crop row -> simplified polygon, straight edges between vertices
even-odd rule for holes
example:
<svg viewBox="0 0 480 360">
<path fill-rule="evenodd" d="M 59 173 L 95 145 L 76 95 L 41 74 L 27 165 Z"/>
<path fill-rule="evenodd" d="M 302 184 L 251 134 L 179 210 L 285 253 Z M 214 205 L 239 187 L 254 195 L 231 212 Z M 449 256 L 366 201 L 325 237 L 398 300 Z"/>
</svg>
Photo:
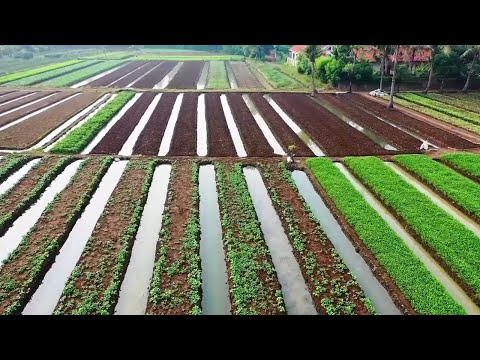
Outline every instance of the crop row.
<svg viewBox="0 0 480 360">
<path fill-rule="evenodd" d="M 441 160 L 450 166 L 480 183 L 480 154 L 466 153 L 452 153 L 450 154 L 446 154 L 441 157 Z"/>
<path fill-rule="evenodd" d="M 248 189 L 240 164 L 236 164 L 232 167 L 227 167 L 220 163 L 215 163 L 216 177 L 219 196 L 221 219 L 224 237 L 224 243 L 226 250 L 227 266 L 230 282 L 232 305 L 232 313 L 237 314 L 282 314 L 286 312 L 282 294 L 268 248 L 265 242 Z"/>
<path fill-rule="evenodd" d="M 44 82 L 44 83 L 52 79 L 57 78 L 63 75 L 71 73 L 95 65 L 100 61 L 88 60 L 68 66 L 34 75 L 19 79 L 8 83 L 8 85 L 18 85 L 20 86 L 33 85 Z"/>
<path fill-rule="evenodd" d="M 230 87 L 227 75 L 224 61 L 211 61 L 209 65 L 209 70 L 206 88 L 213 89 L 225 89 Z"/>
<path fill-rule="evenodd" d="M 69 86 L 77 83 L 111 69 L 118 66 L 124 64 L 128 60 L 108 60 L 71 73 L 61 76 L 55 78 L 42 83 L 41 86 Z"/>
<path fill-rule="evenodd" d="M 436 205 L 426 196 L 407 183 L 398 175 L 384 164 L 382 160 L 374 157 L 348 157 L 343 160 L 347 165 L 361 180 L 372 191 L 406 224 L 408 229 L 418 238 L 428 245 L 443 262 L 447 264 L 454 274 L 473 290 L 477 297 L 480 293 L 480 275 L 477 271 L 480 267 L 480 240 L 473 233 Z"/>
<path fill-rule="evenodd" d="M 52 148 L 50 152 L 57 153 L 71 154 L 80 152 L 87 146 L 89 142 L 93 140 L 98 132 L 109 122 L 134 95 L 134 92 L 126 91 L 127 92 L 122 92 L 114 99 L 110 102 L 91 118 L 79 127 L 70 132 L 65 138 L 61 140 Z"/>
<path fill-rule="evenodd" d="M 26 77 L 57 69 L 71 65 L 81 62 L 81 60 L 72 60 L 50 65 L 45 66 L 38 68 L 22 71 L 11 74 L 5 75 L 0 77 L 0 84 L 2 84 Z"/>
<path fill-rule="evenodd" d="M 453 170 L 431 159 L 425 155 L 398 155 L 393 157 L 394 161 L 432 187 L 437 191 L 450 200 L 458 207 L 466 212 L 476 219 L 480 219 L 480 185 L 469 179 L 459 174 Z"/>
<path fill-rule="evenodd" d="M 0 184 L 10 175 L 21 167 L 31 159 L 30 156 L 13 154 L 8 156 L 0 162 Z"/>
<path fill-rule="evenodd" d="M 54 261 L 56 255 L 68 236 L 73 227 L 87 205 L 101 180 L 113 160 L 110 156 L 86 159 L 80 166 L 65 189 L 57 195 L 44 211 L 38 221 L 23 238 L 20 244 L 9 256 L 5 261 L 0 271 L 0 313 L 7 314 L 16 314 L 23 308 L 40 283 L 43 277 Z"/>
<path fill-rule="evenodd" d="M 472 123 L 456 117 L 451 116 L 439 111 L 420 105 L 414 103 L 398 97 L 396 96 L 395 102 L 405 107 L 432 117 L 443 122 L 448 123 L 473 132 L 479 134 L 480 134 L 480 124 L 478 125 Z M 388 101 L 388 96 L 384 98 Z"/>
<path fill-rule="evenodd" d="M 107 53 L 94 55 L 86 57 L 86 59 L 111 60 L 120 60 L 129 58 L 134 56 L 135 52 L 128 51 L 124 52 L 120 51 L 115 51 L 117 52 L 109 52 Z"/>
<path fill-rule="evenodd" d="M 467 110 L 476 113 L 480 113 L 480 104 L 478 103 L 478 99 L 472 99 L 466 96 L 457 97 L 435 93 L 431 93 L 427 94 L 422 94 L 420 95 L 433 100 L 435 100 L 445 104 L 451 105 L 458 108 Z"/>
<path fill-rule="evenodd" d="M 376 313 L 370 300 L 366 297 L 356 281 L 324 233 L 318 220 L 300 195 L 292 177 L 291 173 L 283 162 L 279 162 L 277 168 L 266 164 L 262 166 L 262 174 L 265 180 L 270 197 L 282 222 L 292 246 L 294 254 L 299 264 L 317 309 L 319 313 L 331 315 L 341 314 L 346 315 Z"/>
<path fill-rule="evenodd" d="M 295 89 L 304 88 L 303 84 L 292 78 L 281 71 L 279 69 L 263 63 L 261 62 L 252 62 L 248 63 L 255 68 L 274 88 L 279 89 Z"/>
</svg>

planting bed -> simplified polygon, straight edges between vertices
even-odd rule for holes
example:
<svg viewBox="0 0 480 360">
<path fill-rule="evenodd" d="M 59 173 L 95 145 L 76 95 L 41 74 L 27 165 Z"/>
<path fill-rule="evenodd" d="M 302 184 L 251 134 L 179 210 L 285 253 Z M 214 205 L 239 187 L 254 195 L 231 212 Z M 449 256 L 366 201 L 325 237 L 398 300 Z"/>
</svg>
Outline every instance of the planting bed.
<svg viewBox="0 0 480 360">
<path fill-rule="evenodd" d="M 118 88 L 126 87 L 135 82 L 135 81 L 161 63 L 162 62 L 154 61 L 150 61 L 144 66 L 136 70 L 130 74 L 123 78 L 118 80 L 113 84 L 112 83 L 111 87 Z"/>
<path fill-rule="evenodd" d="M 38 100 L 51 94 L 57 93 L 54 91 L 43 91 L 41 92 L 37 92 L 32 95 L 28 96 L 24 98 L 18 99 L 7 104 L 0 105 L 0 112 L 3 113 L 12 110 L 16 108 L 30 103 L 36 100 Z M 21 95 L 26 95 L 32 93 L 30 92 L 26 92 Z M 13 98 L 9 100 L 12 100 L 17 98 L 17 96 L 16 96 Z M 1 118 L 2 114 L 1 116 L 0 114 L 0 120 Z"/>
<path fill-rule="evenodd" d="M 46 111 L 34 116 L 27 120 L 10 127 L 0 132 L 0 148 L 19 149 L 24 149 L 31 146 L 44 137 L 54 129 L 91 104 L 99 98 L 100 93 L 84 93 Z"/>
<path fill-rule="evenodd" d="M 220 98 L 220 94 L 213 94 L 207 93 L 205 96 L 206 118 L 207 124 L 208 152 L 209 156 L 236 156 L 235 148 L 226 122 L 225 115 L 223 111 Z"/>
<path fill-rule="evenodd" d="M 171 81 L 166 88 L 175 89 L 196 89 L 196 86 L 199 79 L 205 63 L 204 61 L 185 61 L 177 74 Z"/>
<path fill-rule="evenodd" d="M 183 97 L 182 103 L 172 139 L 170 149 L 168 154 L 174 156 L 180 155 L 195 156 L 197 152 L 197 113 L 198 95 L 195 93 L 186 93 Z"/>
<path fill-rule="evenodd" d="M 86 84 L 87 87 L 100 87 L 109 85 L 118 79 L 126 75 L 130 72 L 138 68 L 146 63 L 146 61 L 133 61 L 124 66 L 100 78 Z"/>
<path fill-rule="evenodd" d="M 244 62 L 231 62 L 229 63 L 239 88 L 248 88 L 263 89 L 264 87 L 256 78 L 252 73 L 248 67 Z"/>
<path fill-rule="evenodd" d="M 462 153 L 455 153 L 451 154 L 446 154 L 442 156 L 440 160 L 456 170 L 460 172 L 464 175 L 480 183 L 480 154 Z"/>
<path fill-rule="evenodd" d="M 385 105 L 368 99 L 360 94 L 342 94 L 338 96 L 348 99 L 381 117 L 386 119 L 391 122 L 408 129 L 418 134 L 434 144 L 452 148 L 466 149 L 478 147 L 478 145 L 471 142 L 452 133 L 429 124 L 408 115 L 395 109 L 391 110 L 387 109 Z"/>
<path fill-rule="evenodd" d="M 6 92 L 2 92 L 1 94 L 0 101 L 0 111 L 3 112 L 4 110 L 3 111 L 4 108 L 2 104 L 32 93 L 32 91 L 10 91 Z"/>
<path fill-rule="evenodd" d="M 152 88 L 160 82 L 178 63 L 177 61 L 163 61 L 157 68 L 141 79 L 135 82 L 131 87 L 140 88 Z"/>
</svg>

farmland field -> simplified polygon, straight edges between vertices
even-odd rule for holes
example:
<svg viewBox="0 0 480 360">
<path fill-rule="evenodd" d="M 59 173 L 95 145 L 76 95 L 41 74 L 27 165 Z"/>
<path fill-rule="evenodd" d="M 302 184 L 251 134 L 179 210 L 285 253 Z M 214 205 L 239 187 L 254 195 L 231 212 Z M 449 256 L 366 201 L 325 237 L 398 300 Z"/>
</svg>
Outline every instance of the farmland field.
<svg viewBox="0 0 480 360">
<path fill-rule="evenodd" d="M 358 93 L 320 93 L 310 97 L 304 84 L 277 66 L 208 58 L 208 53 L 144 50 L 152 60 L 128 56 L 137 51 L 122 51 L 102 56 L 17 78 L 18 83 L 0 89 L 0 314 L 119 315 L 199 315 L 323 315 L 480 314 L 480 137 L 426 113 L 418 114 L 398 106 L 388 111 L 383 101 Z M 479 113 L 475 95 L 405 94 L 401 100 L 473 125 Z M 154 59 L 156 55 L 196 57 L 195 61 Z"/>
</svg>

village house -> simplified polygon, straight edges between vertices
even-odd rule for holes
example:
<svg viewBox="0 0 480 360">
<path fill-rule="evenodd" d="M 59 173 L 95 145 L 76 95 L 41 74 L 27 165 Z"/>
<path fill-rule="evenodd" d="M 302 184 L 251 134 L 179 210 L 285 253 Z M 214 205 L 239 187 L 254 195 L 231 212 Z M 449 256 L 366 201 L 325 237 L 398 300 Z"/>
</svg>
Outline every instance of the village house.
<svg viewBox="0 0 480 360">
<path fill-rule="evenodd" d="M 303 53 L 307 45 L 293 45 L 289 50 L 287 61 L 287 62 L 293 66 L 297 66 L 297 60 L 300 53 Z M 334 45 L 319 45 L 320 47 L 320 52 L 322 56 L 331 56 L 333 53 Z"/>
</svg>

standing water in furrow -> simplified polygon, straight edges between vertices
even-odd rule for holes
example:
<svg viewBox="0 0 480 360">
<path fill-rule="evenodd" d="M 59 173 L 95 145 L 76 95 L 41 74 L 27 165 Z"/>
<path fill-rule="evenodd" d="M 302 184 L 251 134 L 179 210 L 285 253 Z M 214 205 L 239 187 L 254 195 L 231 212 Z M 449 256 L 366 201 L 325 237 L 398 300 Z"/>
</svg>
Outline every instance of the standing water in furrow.
<svg viewBox="0 0 480 360">
<path fill-rule="evenodd" d="M 124 171 L 128 161 L 119 161 L 112 164 L 102 179 L 95 193 L 92 197 L 89 203 L 71 231 L 67 239 L 55 259 L 55 262 L 46 274 L 41 285 L 40 285 L 21 314 L 28 315 L 47 315 L 52 314 L 61 296 L 62 292 L 69 277 L 81 255 L 108 200 Z"/>
<path fill-rule="evenodd" d="M 50 202 L 54 199 L 56 195 L 62 191 L 68 184 L 83 161 L 84 160 L 76 160 L 65 168 L 62 173 L 55 178 L 40 197 L 37 202 L 20 216 L 0 239 L 0 263 L 7 259 L 10 253 L 15 250 L 20 243 L 23 237 L 37 221 Z"/>
<path fill-rule="evenodd" d="M 370 298 L 375 308 L 380 314 L 399 315 L 400 312 L 385 289 L 376 278 L 367 264 L 364 260 L 355 250 L 355 248 L 343 232 L 340 226 L 319 195 L 315 190 L 307 175 L 302 171 L 296 170 L 292 172 L 292 177 L 300 193 L 312 211 L 319 221 L 325 233 L 332 243 L 342 259 L 356 279 L 367 297 Z"/>
<path fill-rule="evenodd" d="M 118 302 L 115 309 L 115 315 L 145 315 L 149 292 L 149 287 L 152 277 L 155 259 L 155 252 L 159 233 L 161 229 L 165 202 L 170 178 L 171 165 L 167 164 L 162 164 L 157 167 L 154 173 L 147 200 L 142 215 L 140 224 L 133 247 L 131 256 L 124 279 L 121 286 Z"/>
<path fill-rule="evenodd" d="M 228 78 L 230 86 L 233 89 L 237 89 L 238 87 L 238 85 L 232 70 L 228 61 L 225 65 L 226 69 Z"/>
<path fill-rule="evenodd" d="M 209 61 L 205 62 L 203 69 L 197 84 L 197 89 L 205 89 L 208 75 L 209 71 Z"/>
<path fill-rule="evenodd" d="M 237 156 L 242 157 L 246 157 L 247 155 L 237 127 L 235 122 L 229 105 L 225 93 L 220 96 L 222 106 L 227 124 L 229 130 L 236 150 Z"/>
<path fill-rule="evenodd" d="M 180 93 L 177 97 L 174 105 L 164 133 L 159 149 L 158 156 L 163 156 L 167 155 L 170 149 L 171 142 L 175 128 L 176 122 L 177 122 L 183 98 L 184 93 Z"/>
<path fill-rule="evenodd" d="M 215 177 L 214 165 L 202 165 L 199 171 L 200 215 L 201 236 L 200 243 L 200 251 L 202 274 L 202 314 L 209 315 L 229 315 L 231 308 L 230 304 L 228 279 L 223 244 L 218 200 Z"/>
<path fill-rule="evenodd" d="M 285 233 L 281 222 L 274 208 L 260 174 L 257 169 L 251 167 L 247 167 L 243 169 L 244 174 L 257 216 L 261 224 L 261 228 L 266 242 L 268 246 L 282 290 L 287 311 L 288 314 L 298 315 L 305 314 L 317 314 L 316 310 L 299 266 L 293 254 L 293 250 Z"/>
<path fill-rule="evenodd" d="M 4 181 L 0 183 L 0 197 L 8 191 L 24 177 L 41 159 L 39 158 L 31 161 L 26 164 L 21 168 L 17 171 L 11 175 Z"/>
<path fill-rule="evenodd" d="M 206 156 L 208 152 L 207 126 L 206 119 L 205 97 L 205 93 L 198 96 L 197 113 L 197 156 Z"/>
<path fill-rule="evenodd" d="M 183 64 L 183 62 L 179 62 L 160 82 L 152 88 L 157 89 L 163 89 L 167 87 L 170 82 L 177 73 L 182 66 Z"/>
</svg>

